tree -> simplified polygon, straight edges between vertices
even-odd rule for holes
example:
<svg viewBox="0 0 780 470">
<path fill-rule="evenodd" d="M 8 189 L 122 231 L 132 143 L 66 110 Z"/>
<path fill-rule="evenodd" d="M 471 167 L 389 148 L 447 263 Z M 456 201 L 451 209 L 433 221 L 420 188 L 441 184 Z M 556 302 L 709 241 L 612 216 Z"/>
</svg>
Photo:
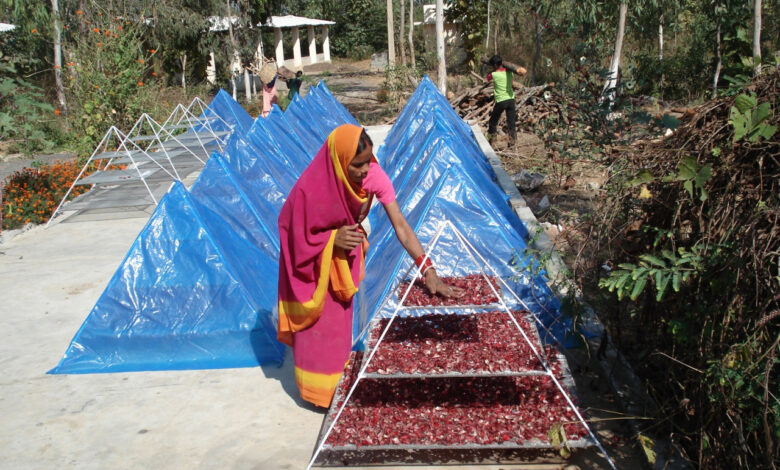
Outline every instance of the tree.
<svg viewBox="0 0 780 470">
<path fill-rule="evenodd" d="M 414 27 L 414 0 L 409 0 L 409 29 L 408 38 L 410 54 L 410 59 L 412 67 L 416 67 L 416 61 L 415 54 L 413 37 Z"/>
<path fill-rule="evenodd" d="M 388 64 L 391 66 L 395 65 L 395 51 L 394 36 L 393 15 L 394 17 L 393 8 L 393 0 L 387 0 L 387 23 L 388 45 Z"/>
<path fill-rule="evenodd" d="M 447 87 L 446 86 L 446 69 L 445 54 L 444 29 L 443 0 L 436 0 L 436 11 L 435 15 L 436 29 L 436 38 L 438 67 L 438 89 L 446 96 Z"/>
<path fill-rule="evenodd" d="M 67 111 L 67 106 L 62 78 L 62 59 L 61 32 L 62 24 L 58 2 L 58 0 L 51 0 L 52 12 L 51 16 L 52 20 L 53 34 L 53 48 L 54 70 L 55 81 L 57 100 L 62 111 Z"/>
<path fill-rule="evenodd" d="M 760 45 L 761 39 L 762 8 L 762 0 L 754 0 L 754 6 L 753 39 L 753 51 L 754 71 L 754 75 L 758 76 L 761 72 L 761 49 Z"/>
<path fill-rule="evenodd" d="M 405 0 L 400 0 L 400 14 L 399 37 L 399 45 L 401 56 L 402 64 L 405 68 L 407 64 L 403 35 L 405 23 Z"/>
<path fill-rule="evenodd" d="M 625 28 L 627 5 L 625 1 L 621 1 L 618 14 L 618 23 L 614 51 L 611 62 L 608 76 L 604 87 L 603 94 L 606 99 L 610 102 L 614 101 L 616 93 L 615 92 L 617 85 L 622 52 L 622 48 L 625 32 Z"/>
</svg>

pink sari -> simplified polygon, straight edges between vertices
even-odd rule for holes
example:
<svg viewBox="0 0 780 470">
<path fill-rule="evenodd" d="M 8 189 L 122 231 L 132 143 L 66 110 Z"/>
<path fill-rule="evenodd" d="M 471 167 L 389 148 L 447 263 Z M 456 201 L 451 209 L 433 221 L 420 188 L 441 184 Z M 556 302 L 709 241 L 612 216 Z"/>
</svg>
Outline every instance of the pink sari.
<svg viewBox="0 0 780 470">
<path fill-rule="evenodd" d="M 351 125 L 342 125 L 332 132 L 323 146 L 292 189 L 279 215 L 280 246 L 278 304 L 279 316 L 278 339 L 293 347 L 296 381 L 303 399 L 322 407 L 328 407 L 349 356 L 352 342 L 352 299 L 364 274 L 365 242 L 349 252 L 334 246 L 335 234 L 340 226 L 357 224 L 366 214 L 371 198 L 362 188 L 349 180 L 346 167 L 354 157 L 362 128 Z"/>
</svg>

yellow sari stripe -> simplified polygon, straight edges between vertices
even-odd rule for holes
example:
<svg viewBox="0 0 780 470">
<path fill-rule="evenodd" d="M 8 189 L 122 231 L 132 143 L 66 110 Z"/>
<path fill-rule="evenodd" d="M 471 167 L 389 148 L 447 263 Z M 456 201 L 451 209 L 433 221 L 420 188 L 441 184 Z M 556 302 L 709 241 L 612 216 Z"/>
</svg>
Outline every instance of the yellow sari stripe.
<svg viewBox="0 0 780 470">
<path fill-rule="evenodd" d="M 344 250 L 338 248 L 334 250 L 334 256 L 332 257 L 331 278 L 331 286 L 335 295 L 342 301 L 349 301 L 358 290 L 354 283 L 351 270 L 348 262 L 345 257 Z"/>
<path fill-rule="evenodd" d="M 344 372 L 339 372 L 331 374 L 323 374 L 304 370 L 296 366 L 295 369 L 295 374 L 296 380 L 299 384 L 303 384 L 307 387 L 325 390 L 330 390 L 332 395 L 332 390 L 336 387 L 343 373 Z"/>
<path fill-rule="evenodd" d="M 331 133 L 328 138 L 329 155 L 337 176 L 346 187 L 350 194 L 363 204 L 369 198 L 367 197 L 363 198 L 356 194 L 346 175 L 344 173 L 335 148 L 335 138 L 334 133 Z"/>
<path fill-rule="evenodd" d="M 278 306 L 280 321 L 283 317 L 290 318 L 296 318 L 299 322 L 301 316 L 306 316 L 313 313 L 319 314 L 324 304 L 326 294 L 329 282 L 329 277 L 335 238 L 337 230 L 332 230 L 329 240 L 322 253 L 321 265 L 316 287 L 311 299 L 302 303 L 301 302 L 280 300 Z"/>
</svg>

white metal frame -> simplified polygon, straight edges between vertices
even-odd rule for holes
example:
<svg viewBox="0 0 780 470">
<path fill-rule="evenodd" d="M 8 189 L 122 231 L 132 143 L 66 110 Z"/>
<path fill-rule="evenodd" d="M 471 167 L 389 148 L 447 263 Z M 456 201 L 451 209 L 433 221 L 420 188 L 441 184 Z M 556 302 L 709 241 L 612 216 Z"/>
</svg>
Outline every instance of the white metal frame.
<svg viewBox="0 0 780 470">
<path fill-rule="evenodd" d="M 168 147 L 172 142 L 181 149 L 176 154 L 188 153 L 202 163 L 206 162 L 180 139 L 188 133 L 174 134 L 181 129 L 199 130 L 194 135 L 200 148 L 205 152 L 212 142 L 216 142 L 218 148 L 221 153 L 234 127 L 217 114 L 207 115 L 208 106 L 199 97 L 195 97 L 187 107 L 178 104 L 161 125 L 145 112 L 141 115 L 127 134 L 122 133 L 117 127 L 111 126 L 93 152 L 53 213 L 46 225 L 48 227 L 62 208 L 68 197 L 81 179 L 85 171 L 94 160 L 108 160 L 101 170 L 105 170 L 118 158 L 127 157 L 156 206 L 157 200 L 147 182 L 141 164 L 151 161 L 170 176 L 174 180 L 181 180 Z M 173 173 L 160 164 L 151 154 L 155 149 L 163 154 L 170 165 Z M 229 130 L 226 136 L 215 130 L 211 123 L 220 120 Z M 207 137 L 201 138 L 201 128 L 213 141 L 204 142 Z M 151 134 L 143 135 L 145 129 L 151 130 Z M 145 141 L 149 141 L 148 145 L 138 144 Z M 115 138 L 118 143 L 111 145 Z"/>
<path fill-rule="evenodd" d="M 528 345 L 544 368 L 544 374 L 550 377 L 579 421 L 584 427 L 613 470 L 618 469 L 595 434 L 588 425 L 571 398 L 553 372 L 548 363 L 536 348 L 533 343 L 522 328 L 500 294 L 489 280 L 485 272 L 484 267 L 488 268 L 495 277 L 502 283 L 504 288 L 514 296 L 517 301 L 527 309 L 527 305 L 510 289 L 508 285 L 477 251 L 474 247 L 466 238 L 449 220 L 445 220 L 439 227 L 433 238 L 426 248 L 426 259 L 435 248 L 443 231 L 447 228 L 451 229 L 463 248 L 480 269 L 481 273 L 486 280 L 501 304 L 501 309 L 508 314 Z M 411 281 L 367 358 L 363 363 L 354 382 L 325 433 L 322 437 L 306 469 L 310 470 L 323 448 L 343 411 L 361 379 L 366 376 L 366 370 L 383 339 L 391 326 L 413 286 Z M 417 267 L 415 271 L 416 277 L 421 275 L 421 268 Z M 477 261 L 477 257 L 481 260 L 482 264 Z"/>
</svg>

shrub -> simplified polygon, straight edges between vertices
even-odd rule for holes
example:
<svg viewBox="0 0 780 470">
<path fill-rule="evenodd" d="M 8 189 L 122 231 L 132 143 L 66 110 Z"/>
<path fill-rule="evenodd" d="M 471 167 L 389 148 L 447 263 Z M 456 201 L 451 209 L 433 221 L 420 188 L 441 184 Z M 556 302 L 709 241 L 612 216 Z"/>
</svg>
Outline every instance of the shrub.
<svg viewBox="0 0 780 470">
<path fill-rule="evenodd" d="M 76 159 L 42 166 L 38 168 L 26 168 L 15 173 L 8 178 L 3 186 L 2 195 L 2 229 L 12 229 L 20 227 L 28 223 L 42 223 L 48 220 L 82 168 Z M 89 186 L 75 186 L 70 194 L 69 199 L 86 192 Z M 89 168 L 87 174 L 95 169 Z"/>
</svg>

